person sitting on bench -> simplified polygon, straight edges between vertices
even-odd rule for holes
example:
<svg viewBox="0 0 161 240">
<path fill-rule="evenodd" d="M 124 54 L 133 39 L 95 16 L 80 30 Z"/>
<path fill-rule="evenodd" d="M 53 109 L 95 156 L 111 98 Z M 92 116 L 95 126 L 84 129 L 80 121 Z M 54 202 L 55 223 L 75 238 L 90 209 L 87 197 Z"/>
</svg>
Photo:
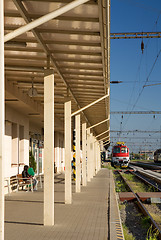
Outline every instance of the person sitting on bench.
<svg viewBox="0 0 161 240">
<path fill-rule="evenodd" d="M 26 183 L 28 180 L 28 178 L 32 177 L 31 176 L 28 172 L 28 165 L 26 165 L 25 164 L 24 169 L 22 172 L 22 177 Z"/>
<path fill-rule="evenodd" d="M 37 181 L 35 177 L 35 173 L 33 169 L 31 163 L 30 166 L 28 169 L 28 174 L 31 175 L 29 176 L 33 178 L 33 189 L 36 190 L 37 190 Z"/>
</svg>

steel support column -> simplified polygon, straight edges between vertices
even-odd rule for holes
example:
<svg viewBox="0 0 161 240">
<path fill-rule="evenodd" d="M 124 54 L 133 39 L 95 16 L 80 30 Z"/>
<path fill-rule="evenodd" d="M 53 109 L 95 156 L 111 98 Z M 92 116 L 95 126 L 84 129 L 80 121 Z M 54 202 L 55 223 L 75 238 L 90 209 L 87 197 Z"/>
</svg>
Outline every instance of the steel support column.
<svg viewBox="0 0 161 240">
<path fill-rule="evenodd" d="M 44 84 L 44 225 L 46 225 L 50 226 L 54 225 L 54 75 L 53 70 L 47 70 L 45 71 Z"/>
</svg>

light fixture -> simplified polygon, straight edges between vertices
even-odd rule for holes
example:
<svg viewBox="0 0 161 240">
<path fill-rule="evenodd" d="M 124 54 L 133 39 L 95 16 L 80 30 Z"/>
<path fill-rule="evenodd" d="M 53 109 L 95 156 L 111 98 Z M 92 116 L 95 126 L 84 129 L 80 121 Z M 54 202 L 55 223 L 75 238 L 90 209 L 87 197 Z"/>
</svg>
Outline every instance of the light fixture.
<svg viewBox="0 0 161 240">
<path fill-rule="evenodd" d="M 38 92 L 37 94 L 37 90 L 38 89 L 34 88 L 33 83 L 33 77 L 32 79 L 32 87 L 29 89 L 28 94 L 30 97 L 34 97 L 37 96 Z"/>
</svg>

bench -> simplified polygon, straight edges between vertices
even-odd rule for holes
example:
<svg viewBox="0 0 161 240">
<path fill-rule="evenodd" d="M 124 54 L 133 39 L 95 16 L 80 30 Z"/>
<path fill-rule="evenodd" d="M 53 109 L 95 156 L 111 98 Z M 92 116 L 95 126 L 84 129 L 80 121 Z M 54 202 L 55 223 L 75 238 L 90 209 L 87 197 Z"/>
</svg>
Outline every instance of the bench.
<svg viewBox="0 0 161 240">
<path fill-rule="evenodd" d="M 4 187 L 8 189 L 8 194 L 10 194 L 10 179 L 9 178 L 5 178 L 4 181 Z"/>
<path fill-rule="evenodd" d="M 28 189 L 26 190 L 29 191 L 31 187 L 31 191 L 33 192 L 33 179 L 31 178 L 25 178 L 27 179 L 23 178 L 22 179 L 22 174 L 18 174 L 16 175 L 17 185 L 17 191 L 19 191 L 19 188 L 22 187 L 22 191 L 24 186 Z"/>
<path fill-rule="evenodd" d="M 8 183 L 12 192 L 16 190 L 16 191 L 20 191 L 18 190 L 22 189 L 22 191 L 25 186 L 29 192 L 30 187 L 32 192 L 33 188 L 33 179 L 30 178 L 26 180 L 29 180 L 30 182 L 29 184 L 25 182 L 23 178 L 22 179 L 22 174 L 18 174 L 10 177 L 10 181 L 9 182 L 11 183 Z M 37 185 L 39 181 L 40 184 L 40 188 L 44 187 L 43 186 L 42 183 L 43 185 L 43 174 L 38 174 L 40 175 L 35 175 L 37 182 L 36 186 L 35 187 L 36 191 L 37 189 Z M 32 185 L 31 183 L 32 180 Z"/>
</svg>

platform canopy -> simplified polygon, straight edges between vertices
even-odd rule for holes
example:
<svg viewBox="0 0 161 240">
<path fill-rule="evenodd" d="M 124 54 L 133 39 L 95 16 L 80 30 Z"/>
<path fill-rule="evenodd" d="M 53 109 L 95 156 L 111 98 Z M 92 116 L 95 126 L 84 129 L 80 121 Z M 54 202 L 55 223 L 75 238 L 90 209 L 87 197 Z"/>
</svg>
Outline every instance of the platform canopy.
<svg viewBox="0 0 161 240">
<path fill-rule="evenodd" d="M 66 101 L 66 97 L 71 97 L 72 105 L 72 113 L 108 93 L 109 86 L 110 66 L 110 44 L 109 40 L 110 32 L 110 2 L 105 0 L 91 0 L 45 23 L 10 40 L 5 42 L 5 79 L 6 83 L 5 90 L 5 104 L 25 113 L 29 117 L 31 122 L 34 122 L 43 127 L 44 88 L 44 69 L 49 68 L 54 69 L 55 89 L 55 130 L 63 131 L 64 113 L 64 101 Z M 66 0 L 59 1 L 55 0 L 4 0 L 5 7 L 4 11 L 5 17 L 5 35 L 38 18 L 60 8 L 74 1 Z M 109 97 L 84 111 L 82 115 L 82 121 L 86 121 L 88 126 L 93 125 L 109 117 Z M 95 136 L 109 129 L 109 121 L 94 127 Z M 29 91 L 32 87 L 37 90 Z"/>
</svg>

